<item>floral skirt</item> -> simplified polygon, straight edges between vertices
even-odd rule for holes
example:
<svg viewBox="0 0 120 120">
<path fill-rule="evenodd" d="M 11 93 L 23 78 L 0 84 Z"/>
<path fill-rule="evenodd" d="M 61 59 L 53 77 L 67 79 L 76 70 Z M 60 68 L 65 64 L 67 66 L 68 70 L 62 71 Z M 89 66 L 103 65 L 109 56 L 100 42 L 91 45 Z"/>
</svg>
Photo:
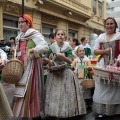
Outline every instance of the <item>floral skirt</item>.
<svg viewBox="0 0 120 120">
<path fill-rule="evenodd" d="M 45 105 L 44 112 L 45 110 L 45 115 L 57 117 L 70 117 L 79 115 L 86 114 L 86 109 L 84 99 L 82 93 L 80 91 L 80 86 L 77 80 L 75 80 L 73 76 L 73 72 L 69 69 L 67 69 L 60 72 L 49 72 L 47 77 L 46 86 L 45 101 Z"/>
<path fill-rule="evenodd" d="M 99 114 L 111 115 L 115 115 L 120 114 L 120 104 L 104 104 L 93 102 L 93 108 L 92 108 L 94 112 L 95 112 Z"/>
<path fill-rule="evenodd" d="M 0 120 L 5 120 L 13 116 L 13 114 L 8 102 L 7 98 L 4 91 L 2 86 L 0 82 Z"/>
</svg>

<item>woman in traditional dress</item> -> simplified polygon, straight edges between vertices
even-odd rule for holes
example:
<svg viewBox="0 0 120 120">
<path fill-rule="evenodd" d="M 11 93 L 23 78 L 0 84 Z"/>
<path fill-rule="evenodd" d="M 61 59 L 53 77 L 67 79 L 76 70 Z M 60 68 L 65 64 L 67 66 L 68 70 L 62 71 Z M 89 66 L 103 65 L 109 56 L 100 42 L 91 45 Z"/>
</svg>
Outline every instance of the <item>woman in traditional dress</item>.
<svg viewBox="0 0 120 120">
<path fill-rule="evenodd" d="M 64 118 L 75 116 L 79 115 L 86 114 L 86 110 L 84 101 L 83 96 L 80 92 L 79 89 L 79 85 L 78 81 L 73 78 L 73 74 L 70 68 L 70 65 L 72 61 L 72 49 L 68 43 L 64 41 L 65 37 L 65 33 L 61 30 L 57 30 L 55 33 L 56 43 L 54 43 L 51 45 L 49 50 L 44 60 L 47 63 L 52 67 L 54 64 L 57 68 L 59 62 L 63 63 L 62 62 L 66 63 L 65 67 L 57 71 L 51 71 L 48 73 L 46 85 L 45 102 L 45 114 L 46 116 L 50 116 Z M 53 54 L 53 59 L 51 60 L 48 59 L 51 54 Z"/>
<path fill-rule="evenodd" d="M 84 47 L 85 53 L 86 56 L 89 57 L 93 54 L 92 53 L 90 45 L 89 46 L 88 41 L 86 37 L 82 37 L 81 40 L 81 45 L 80 46 Z"/>
<path fill-rule="evenodd" d="M 78 47 L 80 44 L 77 38 L 70 38 L 69 41 L 69 43 L 72 48 L 73 59 L 74 58 L 78 57 L 76 55 L 76 51 Z"/>
<path fill-rule="evenodd" d="M 41 33 L 40 34 L 37 30 L 33 29 L 33 25 L 32 20 L 30 16 L 26 14 L 24 14 L 19 17 L 19 24 L 21 32 L 17 37 L 18 47 L 18 51 L 17 55 L 19 59 L 20 60 L 21 60 L 24 65 L 25 69 L 24 73 L 21 79 L 16 85 L 15 93 L 14 96 L 15 96 L 14 101 L 13 110 L 14 116 L 19 117 L 23 117 L 37 119 L 37 117 L 39 117 L 43 114 L 43 104 L 44 86 L 43 76 L 42 61 L 40 55 L 48 50 L 48 47 L 47 42 L 45 42 L 44 38 Z M 38 118 L 39 119 L 41 118 Z"/>
<path fill-rule="evenodd" d="M 0 82 L 0 120 L 5 120 L 13 116 L 13 114 L 8 101 L 2 86 Z M 0 50 L 0 71 L 2 69 L 7 61 L 7 56 L 5 52 L 1 49 Z"/>
<path fill-rule="evenodd" d="M 95 79 L 95 89 L 93 99 L 94 103 L 93 104 L 93 111 L 99 114 L 102 114 L 97 117 L 96 116 L 96 120 L 100 119 L 103 120 L 105 116 L 103 115 L 111 116 L 109 115 L 113 115 L 120 114 L 120 86 L 115 86 L 111 84 L 110 85 L 106 84 L 103 83 L 105 82 L 98 77 L 96 78 Z M 106 30 L 105 33 L 100 34 L 98 38 L 96 39 L 95 44 L 93 48 L 95 56 L 96 55 L 101 55 L 99 62 L 97 64 L 98 67 L 103 67 L 104 69 L 105 63 L 105 58 L 104 60 L 103 55 L 109 55 L 110 53 L 111 48 L 109 48 L 102 50 L 100 48 L 100 43 L 109 42 L 114 41 L 120 39 L 120 33 L 118 32 L 116 32 L 117 24 L 114 18 L 108 17 L 104 22 L 104 26 Z"/>
</svg>

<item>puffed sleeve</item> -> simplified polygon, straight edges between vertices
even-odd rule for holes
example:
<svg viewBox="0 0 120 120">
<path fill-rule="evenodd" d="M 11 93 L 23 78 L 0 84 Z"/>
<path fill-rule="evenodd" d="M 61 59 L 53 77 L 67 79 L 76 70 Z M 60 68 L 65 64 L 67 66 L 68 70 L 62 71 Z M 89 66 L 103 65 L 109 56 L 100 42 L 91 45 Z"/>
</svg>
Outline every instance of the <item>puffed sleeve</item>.
<svg viewBox="0 0 120 120">
<path fill-rule="evenodd" d="M 33 40 L 36 45 L 35 49 L 34 47 L 34 52 L 40 53 L 44 53 L 48 51 L 48 45 L 46 41 L 44 40 L 44 36 L 41 34 L 38 35 L 33 37 Z"/>
<path fill-rule="evenodd" d="M 93 52 L 94 54 L 94 50 L 99 49 L 100 49 L 100 42 L 102 42 L 104 34 L 100 34 L 96 40 L 95 39 L 95 43 L 93 47 Z"/>
<path fill-rule="evenodd" d="M 7 61 L 7 55 L 4 51 L 0 49 L 1 58 L 3 61 Z"/>
<path fill-rule="evenodd" d="M 66 53 L 65 51 L 65 56 L 71 60 L 73 59 L 72 50 L 71 48 L 70 51 L 69 49 Z"/>
</svg>

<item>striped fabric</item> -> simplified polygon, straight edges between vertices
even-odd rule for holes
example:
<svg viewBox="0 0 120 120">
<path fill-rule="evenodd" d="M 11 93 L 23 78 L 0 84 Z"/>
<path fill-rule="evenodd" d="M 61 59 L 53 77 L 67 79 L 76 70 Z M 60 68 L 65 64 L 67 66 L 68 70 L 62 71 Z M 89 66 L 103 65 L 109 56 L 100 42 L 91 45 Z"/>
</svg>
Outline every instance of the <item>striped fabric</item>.
<svg viewBox="0 0 120 120">
<path fill-rule="evenodd" d="M 32 67 L 32 71 L 29 79 L 27 90 L 25 95 L 24 98 L 16 97 L 15 96 L 14 101 L 13 112 L 16 117 L 25 117 L 30 118 L 35 117 L 39 117 L 40 115 L 43 110 L 43 97 L 44 93 L 43 92 L 44 88 L 42 87 L 44 87 L 43 74 L 42 63 L 41 65 L 42 61 L 41 59 L 35 59 L 34 57 L 33 61 L 34 63 Z"/>
</svg>

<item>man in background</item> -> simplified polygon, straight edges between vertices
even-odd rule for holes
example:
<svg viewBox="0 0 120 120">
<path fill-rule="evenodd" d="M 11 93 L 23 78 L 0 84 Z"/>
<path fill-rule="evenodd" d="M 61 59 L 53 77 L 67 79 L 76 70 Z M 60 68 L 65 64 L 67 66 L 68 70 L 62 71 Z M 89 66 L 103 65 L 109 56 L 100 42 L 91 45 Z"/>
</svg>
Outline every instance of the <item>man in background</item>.
<svg viewBox="0 0 120 120">
<path fill-rule="evenodd" d="M 0 40 L 0 47 L 3 51 L 4 50 L 5 44 L 5 40 L 6 39 L 2 38 Z"/>
<path fill-rule="evenodd" d="M 55 34 L 54 33 L 50 33 L 49 38 L 51 44 L 57 41 L 55 39 Z"/>
</svg>

